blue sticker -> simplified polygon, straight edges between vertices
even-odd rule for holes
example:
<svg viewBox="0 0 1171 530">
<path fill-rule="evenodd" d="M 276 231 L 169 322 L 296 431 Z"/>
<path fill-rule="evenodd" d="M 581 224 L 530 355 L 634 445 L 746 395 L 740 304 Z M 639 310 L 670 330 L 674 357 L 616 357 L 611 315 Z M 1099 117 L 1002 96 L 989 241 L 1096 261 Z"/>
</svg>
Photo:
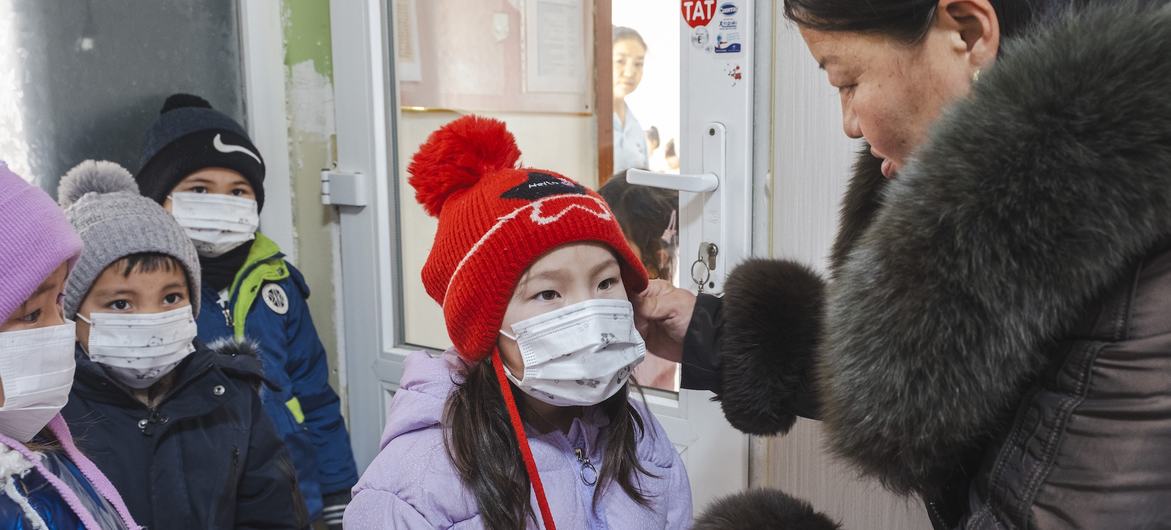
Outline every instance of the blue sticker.
<svg viewBox="0 0 1171 530">
<path fill-rule="evenodd" d="M 729 2 L 720 5 L 720 12 L 724 15 L 729 16 L 734 15 L 739 11 L 735 4 Z"/>
</svg>

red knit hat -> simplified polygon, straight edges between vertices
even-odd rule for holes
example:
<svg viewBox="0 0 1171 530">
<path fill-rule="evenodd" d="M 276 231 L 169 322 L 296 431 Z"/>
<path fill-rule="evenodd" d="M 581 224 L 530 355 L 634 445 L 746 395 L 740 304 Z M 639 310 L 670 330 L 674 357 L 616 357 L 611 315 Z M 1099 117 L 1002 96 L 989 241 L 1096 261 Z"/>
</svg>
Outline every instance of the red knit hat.
<svg viewBox="0 0 1171 530">
<path fill-rule="evenodd" d="M 458 353 L 468 362 L 480 361 L 492 353 L 506 309 L 516 286 L 525 271 L 543 255 L 563 245 L 578 242 L 597 242 L 608 246 L 618 256 L 625 288 L 632 297 L 647 287 L 647 273 L 631 249 L 613 213 L 598 194 L 552 171 L 516 167 L 520 154 L 513 136 L 500 121 L 467 115 L 436 130 L 422 146 L 409 165 L 410 183 L 415 189 L 418 202 L 439 221 L 435 242 L 421 273 L 426 292 L 443 306 L 448 332 Z"/>
<path fill-rule="evenodd" d="M 468 115 L 450 123 L 433 133 L 411 160 L 409 181 L 426 211 L 440 220 L 434 244 L 421 273 L 427 293 L 442 305 L 449 335 L 457 351 L 467 362 L 478 362 L 492 355 L 497 378 L 546 529 L 556 529 L 496 344 L 503 318 L 515 288 L 525 271 L 545 254 L 571 242 L 596 242 L 608 246 L 618 258 L 624 285 L 631 298 L 647 288 L 647 273 L 630 247 L 611 209 L 598 194 L 563 176 L 550 171 L 516 167 L 520 154 L 514 138 L 501 121 Z"/>
</svg>

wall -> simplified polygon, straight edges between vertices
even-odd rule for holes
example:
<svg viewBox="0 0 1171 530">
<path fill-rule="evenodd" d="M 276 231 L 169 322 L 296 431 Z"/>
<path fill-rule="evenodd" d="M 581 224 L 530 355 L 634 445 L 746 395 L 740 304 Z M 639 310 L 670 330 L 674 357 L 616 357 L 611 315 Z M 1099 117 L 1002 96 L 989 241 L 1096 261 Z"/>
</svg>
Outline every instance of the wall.
<svg viewBox="0 0 1171 530">
<path fill-rule="evenodd" d="M 850 174 L 850 166 L 859 144 L 847 139 L 842 132 L 838 96 L 812 59 L 796 31 L 778 13 L 776 22 L 777 38 L 774 85 L 775 105 L 774 123 L 777 139 L 774 149 L 774 174 L 772 242 L 775 256 L 804 262 L 824 271 L 837 227 L 838 208 Z M 827 443 L 817 422 L 801 419 L 788 435 L 771 439 L 768 445 L 767 484 L 809 501 L 818 509 L 838 519 L 845 528 L 865 528 L 879 530 L 925 530 L 931 528 L 922 505 L 917 499 L 899 498 L 882 489 L 875 481 L 855 479 L 855 473 L 842 461 L 834 458 L 825 451 Z"/>
<path fill-rule="evenodd" d="M 219 110 L 244 123 L 240 43 L 236 0 L 207 0 L 197 6 L 185 0 L 134 1 L 130 0 L 38 0 L 34 1 L 0 0 L 0 155 L 17 174 L 33 179 L 54 196 L 60 175 L 87 158 L 112 160 L 135 172 L 139 169 L 144 133 L 157 118 L 165 97 L 178 91 L 202 95 Z"/>
<path fill-rule="evenodd" d="M 330 381 L 342 397 L 343 411 L 347 410 L 344 382 L 340 378 L 336 283 L 334 277 L 336 254 L 336 216 L 332 209 L 322 205 L 320 199 L 320 171 L 334 163 L 335 155 L 334 143 L 335 138 L 329 3 L 318 0 L 282 0 L 282 25 L 285 42 L 285 72 L 289 143 L 290 175 L 294 205 L 293 212 L 298 261 L 296 265 L 304 274 L 312 293 L 308 302 L 315 324 L 327 351 L 331 368 Z"/>
</svg>

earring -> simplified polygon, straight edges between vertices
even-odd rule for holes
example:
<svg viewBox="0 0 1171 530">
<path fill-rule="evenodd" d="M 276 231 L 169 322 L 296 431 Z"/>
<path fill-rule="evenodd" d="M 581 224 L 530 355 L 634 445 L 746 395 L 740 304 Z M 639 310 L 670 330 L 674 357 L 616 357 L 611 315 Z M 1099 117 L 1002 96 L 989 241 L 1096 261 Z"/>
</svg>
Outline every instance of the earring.
<svg viewBox="0 0 1171 530">
<path fill-rule="evenodd" d="M 972 73 L 971 80 L 973 84 L 979 81 L 981 70 L 978 68 Z"/>
</svg>

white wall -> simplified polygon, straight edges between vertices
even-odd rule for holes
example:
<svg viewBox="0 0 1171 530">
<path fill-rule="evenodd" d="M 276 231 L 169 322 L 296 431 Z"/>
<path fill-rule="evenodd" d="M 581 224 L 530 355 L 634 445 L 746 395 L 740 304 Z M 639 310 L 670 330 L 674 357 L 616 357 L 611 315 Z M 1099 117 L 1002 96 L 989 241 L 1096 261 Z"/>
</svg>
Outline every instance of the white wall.
<svg viewBox="0 0 1171 530">
<path fill-rule="evenodd" d="M 435 219 L 427 215 L 415 200 L 413 190 L 407 182 L 407 168 L 411 158 L 430 133 L 444 124 L 457 118 L 458 114 L 447 112 L 403 112 L 398 123 L 398 151 L 401 165 L 398 174 L 402 236 L 401 243 L 406 343 L 441 349 L 450 346 L 440 306 L 427 295 L 419 278 L 424 263 L 431 248 L 437 224 Z M 481 113 L 486 116 L 503 120 L 517 139 L 524 166 L 543 168 L 561 173 L 590 187 L 597 187 L 597 140 L 594 116 L 491 113 Z"/>
<path fill-rule="evenodd" d="M 774 147 L 773 246 L 775 256 L 804 262 L 824 271 L 837 228 L 838 210 L 851 173 L 851 166 L 858 144 L 845 137 L 842 131 L 838 96 L 810 56 L 799 35 L 778 13 L 775 79 L 775 127 L 777 143 Z M 856 475 L 845 463 L 830 456 L 825 450 L 827 443 L 817 422 L 802 419 L 788 435 L 773 439 L 769 449 L 769 484 L 813 503 L 814 507 L 839 520 L 845 528 L 864 528 L 878 530 L 914 530 L 931 528 L 922 505 L 917 499 L 899 498 L 885 491 L 875 482 L 855 479 Z"/>
</svg>

